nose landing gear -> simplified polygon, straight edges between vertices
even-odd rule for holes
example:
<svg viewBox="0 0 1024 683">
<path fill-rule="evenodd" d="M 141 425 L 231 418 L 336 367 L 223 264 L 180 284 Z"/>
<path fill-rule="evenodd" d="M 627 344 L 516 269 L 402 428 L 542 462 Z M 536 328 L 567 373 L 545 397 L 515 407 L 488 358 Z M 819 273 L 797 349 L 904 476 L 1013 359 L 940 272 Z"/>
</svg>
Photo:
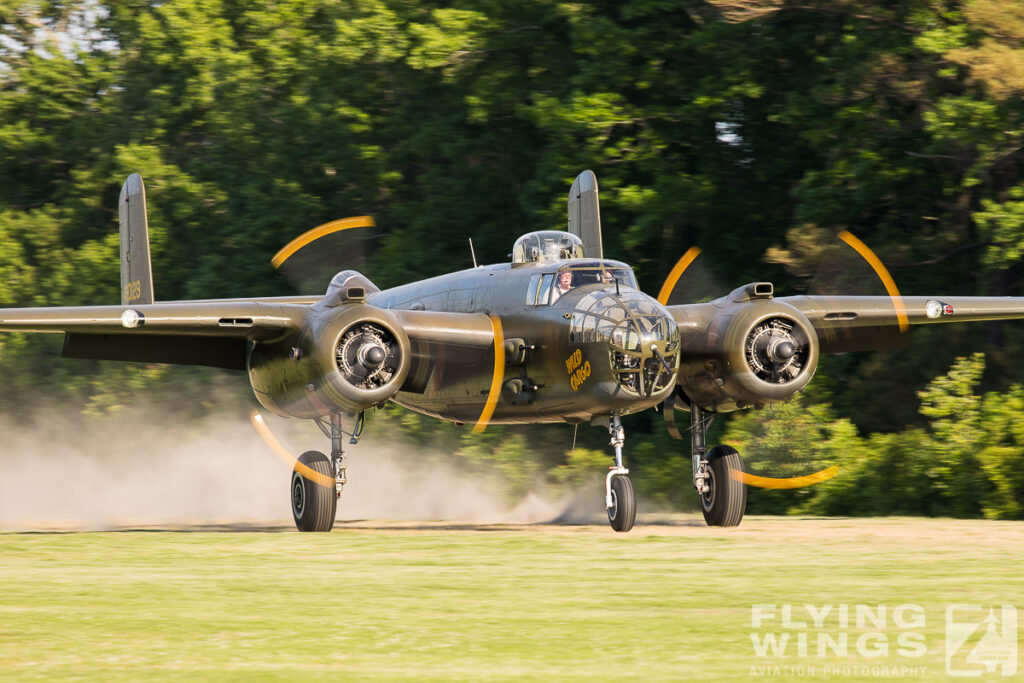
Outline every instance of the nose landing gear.
<svg viewBox="0 0 1024 683">
<path fill-rule="evenodd" d="M 628 476 L 629 470 L 624 467 L 622 450 L 625 439 L 625 434 L 621 422 L 619 412 L 614 412 L 608 426 L 610 437 L 610 444 L 614 449 L 614 465 L 610 468 L 606 478 L 606 507 L 610 525 L 616 532 L 627 532 L 634 526 L 636 511 L 636 504 L 633 486 Z"/>
</svg>

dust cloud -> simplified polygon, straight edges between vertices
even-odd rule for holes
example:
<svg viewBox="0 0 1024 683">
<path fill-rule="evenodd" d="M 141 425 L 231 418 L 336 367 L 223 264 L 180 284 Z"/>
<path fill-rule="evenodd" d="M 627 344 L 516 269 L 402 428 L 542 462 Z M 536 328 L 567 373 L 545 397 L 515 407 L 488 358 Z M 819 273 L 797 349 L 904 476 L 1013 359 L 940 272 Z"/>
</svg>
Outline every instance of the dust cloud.
<svg viewBox="0 0 1024 683">
<path fill-rule="evenodd" d="M 222 415 L 194 423 L 170 424 L 158 414 L 118 416 L 97 421 L 47 417 L 21 424 L 0 416 L 0 530 L 45 529 L 101 529 L 171 525 L 239 524 L 293 528 L 289 503 L 290 466 L 278 459 L 259 437 L 245 415 Z M 338 520 L 437 520 L 483 524 L 526 524 L 579 518 L 579 495 L 557 500 L 535 495 L 510 505 L 501 481 L 460 471 L 452 460 L 439 453 L 425 453 L 382 440 L 369 426 L 359 445 L 347 447 L 348 483 L 339 502 Z M 306 450 L 326 450 L 326 440 L 318 431 L 298 429 L 294 421 L 270 420 L 270 427 L 289 450 L 296 455 Z"/>
</svg>

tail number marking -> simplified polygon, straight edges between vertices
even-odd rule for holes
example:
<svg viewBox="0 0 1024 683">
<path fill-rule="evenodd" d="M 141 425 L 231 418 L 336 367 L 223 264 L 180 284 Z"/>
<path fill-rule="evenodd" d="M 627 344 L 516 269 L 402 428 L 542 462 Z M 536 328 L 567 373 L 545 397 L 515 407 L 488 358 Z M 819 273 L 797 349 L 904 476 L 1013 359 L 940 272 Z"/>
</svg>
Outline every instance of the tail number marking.
<svg viewBox="0 0 1024 683">
<path fill-rule="evenodd" d="M 125 284 L 123 288 L 123 295 L 126 302 L 131 302 L 141 298 L 141 280 L 135 280 Z"/>
</svg>

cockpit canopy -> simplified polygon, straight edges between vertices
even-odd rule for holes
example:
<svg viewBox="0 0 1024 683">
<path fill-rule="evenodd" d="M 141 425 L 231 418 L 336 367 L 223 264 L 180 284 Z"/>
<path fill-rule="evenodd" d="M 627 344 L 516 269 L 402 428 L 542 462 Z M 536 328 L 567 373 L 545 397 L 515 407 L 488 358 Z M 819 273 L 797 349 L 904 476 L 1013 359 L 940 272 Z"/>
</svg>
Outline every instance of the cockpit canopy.
<svg viewBox="0 0 1024 683">
<path fill-rule="evenodd" d="M 520 237 L 514 244 L 512 255 L 512 263 L 536 263 L 551 262 L 584 257 L 583 244 L 579 237 L 568 232 L 552 230 L 530 232 Z"/>
</svg>

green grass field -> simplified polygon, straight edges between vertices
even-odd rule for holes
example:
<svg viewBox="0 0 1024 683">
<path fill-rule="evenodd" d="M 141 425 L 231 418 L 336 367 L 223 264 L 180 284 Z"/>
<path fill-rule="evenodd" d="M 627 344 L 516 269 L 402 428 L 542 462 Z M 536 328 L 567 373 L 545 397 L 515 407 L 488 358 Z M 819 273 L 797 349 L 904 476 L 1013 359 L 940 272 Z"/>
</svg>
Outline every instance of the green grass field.
<svg viewBox="0 0 1024 683">
<path fill-rule="evenodd" d="M 748 518 L 739 529 L 708 529 L 690 515 L 668 524 L 641 525 L 625 536 L 597 526 L 452 527 L 390 523 L 339 525 L 331 535 L 304 535 L 284 530 L 202 530 L 0 534 L 0 678 L 161 679 L 568 679 L 790 679 L 935 680 L 945 678 L 945 610 L 950 603 L 1024 606 L 1024 524 L 961 520 Z M 803 606 L 850 605 L 851 621 L 856 605 L 888 606 L 885 626 L 840 626 L 834 612 L 822 629 L 831 636 L 849 635 L 848 656 L 817 656 L 813 643 L 822 628 L 777 625 L 787 604 L 808 622 Z M 757 656 L 750 632 L 804 633 L 813 641 L 808 656 Z M 904 603 L 920 607 L 924 623 L 901 629 L 891 611 Z M 922 645 L 916 658 L 897 654 L 900 633 L 910 630 Z M 753 604 L 775 605 L 775 621 L 751 628 Z M 887 643 L 889 654 L 869 657 L 852 646 L 856 638 L 871 631 L 869 655 Z"/>
</svg>

